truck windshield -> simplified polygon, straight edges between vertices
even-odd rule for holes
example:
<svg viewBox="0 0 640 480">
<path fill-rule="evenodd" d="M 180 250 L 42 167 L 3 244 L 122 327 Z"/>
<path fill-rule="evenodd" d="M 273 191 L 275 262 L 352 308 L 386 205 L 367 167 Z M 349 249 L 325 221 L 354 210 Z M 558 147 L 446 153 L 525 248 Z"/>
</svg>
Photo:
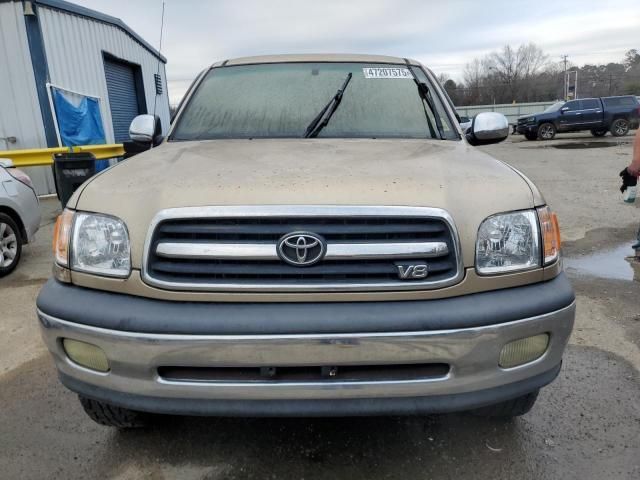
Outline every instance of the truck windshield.
<svg viewBox="0 0 640 480">
<path fill-rule="evenodd" d="M 559 110 L 565 103 L 566 102 L 557 102 L 552 105 L 548 107 L 543 111 L 546 112 L 554 112 Z"/>
<path fill-rule="evenodd" d="M 333 97 L 350 73 L 350 82 L 330 120 L 317 134 L 317 138 L 441 138 L 434 126 L 441 122 L 444 139 L 459 139 L 458 134 L 423 70 L 404 65 L 352 63 L 276 63 L 213 68 L 209 71 L 181 113 L 170 139 L 176 141 L 245 138 L 303 138 L 309 125 Z M 426 84 L 431 88 L 435 113 L 423 100 L 416 81 Z"/>
</svg>

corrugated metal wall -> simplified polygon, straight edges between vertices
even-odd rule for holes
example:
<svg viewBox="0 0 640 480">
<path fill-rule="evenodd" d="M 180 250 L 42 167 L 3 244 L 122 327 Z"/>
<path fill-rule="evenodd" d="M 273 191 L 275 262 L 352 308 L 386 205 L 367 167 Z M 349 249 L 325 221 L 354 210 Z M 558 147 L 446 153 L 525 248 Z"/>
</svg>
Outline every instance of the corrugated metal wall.
<svg viewBox="0 0 640 480">
<path fill-rule="evenodd" d="M 18 2 L 2 2 L 0 8 L 0 84 L 0 150 L 7 150 L 34 148 L 43 148 L 47 147 L 39 102 L 36 92 L 35 79 L 29 50 L 22 3 Z M 42 167 L 26 169 L 39 193 L 48 193 L 54 190 L 53 178 L 49 169 Z M 16 137 L 16 143 L 9 143 L 1 138 Z"/>
<path fill-rule="evenodd" d="M 103 61 L 103 52 L 141 66 L 147 107 L 152 114 L 156 95 L 154 77 L 158 67 L 158 59 L 130 36 L 119 28 L 88 18 L 48 8 L 41 5 L 38 10 L 48 64 L 51 83 L 75 91 L 100 97 L 101 110 L 107 142 L 114 142 L 111 114 L 107 101 L 108 96 Z M 157 97 L 156 111 L 162 122 L 164 133 L 168 130 L 170 116 L 169 112 L 164 64 L 160 63 L 160 73 L 163 79 L 163 94 Z"/>
<path fill-rule="evenodd" d="M 471 118 L 479 113 L 493 111 L 504 114 L 507 118 L 510 124 L 515 124 L 519 116 L 541 112 L 556 102 L 538 102 L 514 104 L 479 105 L 473 106 L 467 106 L 455 107 L 459 114 Z"/>
</svg>

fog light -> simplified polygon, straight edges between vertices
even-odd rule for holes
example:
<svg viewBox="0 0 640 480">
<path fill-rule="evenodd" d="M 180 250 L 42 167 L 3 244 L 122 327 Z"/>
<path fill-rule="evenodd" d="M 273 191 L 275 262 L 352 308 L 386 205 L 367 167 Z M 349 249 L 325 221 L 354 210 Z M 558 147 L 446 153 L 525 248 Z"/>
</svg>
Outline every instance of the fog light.
<svg viewBox="0 0 640 480">
<path fill-rule="evenodd" d="M 548 347 L 549 341 L 549 335 L 546 333 L 517 340 L 507 344 L 501 349 L 499 364 L 501 368 L 510 368 L 530 362 L 542 356 Z"/>
<path fill-rule="evenodd" d="M 108 372 L 110 368 L 108 360 L 103 350 L 96 346 L 85 342 L 65 338 L 63 341 L 63 346 L 66 353 L 71 360 L 80 365 L 87 368 L 101 372 Z"/>
</svg>

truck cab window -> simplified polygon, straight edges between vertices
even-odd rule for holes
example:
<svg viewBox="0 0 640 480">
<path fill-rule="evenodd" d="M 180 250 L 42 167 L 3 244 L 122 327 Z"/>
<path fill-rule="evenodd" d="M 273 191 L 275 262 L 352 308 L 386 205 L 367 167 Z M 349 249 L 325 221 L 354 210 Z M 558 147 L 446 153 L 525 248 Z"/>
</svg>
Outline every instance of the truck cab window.
<svg viewBox="0 0 640 480">
<path fill-rule="evenodd" d="M 600 104 L 599 100 L 595 99 L 583 99 L 582 101 L 581 99 L 582 105 L 582 109 L 596 109 L 600 108 Z"/>
<path fill-rule="evenodd" d="M 573 100 L 575 101 L 570 101 L 565 104 L 563 108 L 567 108 L 567 111 L 576 111 L 581 109 L 580 100 Z"/>
</svg>

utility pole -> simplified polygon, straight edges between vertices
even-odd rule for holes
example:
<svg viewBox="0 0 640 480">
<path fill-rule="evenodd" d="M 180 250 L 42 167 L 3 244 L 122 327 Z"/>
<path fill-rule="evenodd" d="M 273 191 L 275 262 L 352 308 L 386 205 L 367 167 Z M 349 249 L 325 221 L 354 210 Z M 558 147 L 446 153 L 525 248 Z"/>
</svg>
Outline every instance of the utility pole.
<svg viewBox="0 0 640 480">
<path fill-rule="evenodd" d="M 496 103 L 495 94 L 495 83 L 492 79 L 491 86 L 491 92 L 493 99 L 493 105 L 497 104 Z M 495 67 L 491 66 L 489 66 L 488 69 L 491 73 L 491 71 L 495 72 L 491 75 L 494 77 L 495 80 L 496 72 L 495 74 L 496 70 Z"/>
<path fill-rule="evenodd" d="M 564 66 L 564 70 L 563 77 L 564 85 L 563 96 L 565 101 L 569 100 L 568 99 L 568 91 L 567 70 L 567 63 L 568 55 L 564 54 L 566 55 L 560 55 L 563 60 Z"/>
<path fill-rule="evenodd" d="M 609 82 L 608 95 L 611 96 L 612 92 L 612 75 L 613 74 L 609 73 Z"/>
</svg>

